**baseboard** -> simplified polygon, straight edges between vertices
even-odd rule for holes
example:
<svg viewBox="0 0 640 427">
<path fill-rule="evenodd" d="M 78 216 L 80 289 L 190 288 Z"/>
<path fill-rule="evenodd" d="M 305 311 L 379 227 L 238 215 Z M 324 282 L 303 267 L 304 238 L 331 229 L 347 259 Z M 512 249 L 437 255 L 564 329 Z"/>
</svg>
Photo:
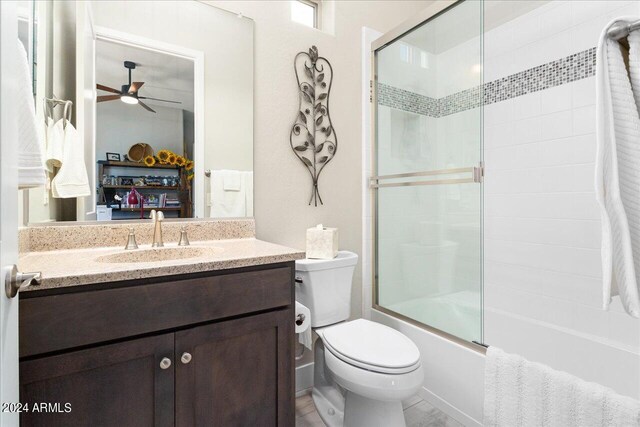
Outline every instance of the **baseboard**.
<svg viewBox="0 0 640 427">
<path fill-rule="evenodd" d="M 295 372 L 295 386 L 296 394 L 303 392 L 313 387 L 314 362 L 312 362 L 307 364 L 296 367 Z"/>
<path fill-rule="evenodd" d="M 421 398 L 457 421 L 468 427 L 482 427 L 482 423 L 472 418 L 433 393 L 425 387 L 422 387 L 418 393 Z"/>
</svg>

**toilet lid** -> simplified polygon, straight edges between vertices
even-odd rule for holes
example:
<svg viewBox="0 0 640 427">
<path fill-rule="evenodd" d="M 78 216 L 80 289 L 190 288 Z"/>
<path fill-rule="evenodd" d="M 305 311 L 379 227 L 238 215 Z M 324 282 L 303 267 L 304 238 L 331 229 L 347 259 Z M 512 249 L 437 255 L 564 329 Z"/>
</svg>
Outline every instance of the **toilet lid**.
<svg viewBox="0 0 640 427">
<path fill-rule="evenodd" d="M 336 356 L 341 358 L 347 362 L 351 359 L 358 365 L 365 365 L 372 368 L 383 368 L 387 371 L 396 369 L 404 371 L 404 368 L 412 367 L 420 361 L 420 353 L 416 345 L 407 337 L 394 329 L 381 324 L 362 319 L 352 321 L 336 325 L 325 329 L 322 334 L 323 340 Z"/>
</svg>

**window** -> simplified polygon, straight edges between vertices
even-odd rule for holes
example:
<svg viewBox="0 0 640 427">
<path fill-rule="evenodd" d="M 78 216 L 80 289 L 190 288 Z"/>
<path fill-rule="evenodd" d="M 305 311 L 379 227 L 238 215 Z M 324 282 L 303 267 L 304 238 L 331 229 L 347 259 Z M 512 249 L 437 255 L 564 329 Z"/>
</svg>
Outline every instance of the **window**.
<svg viewBox="0 0 640 427">
<path fill-rule="evenodd" d="M 292 21 L 305 25 L 312 28 L 319 28 L 319 4 L 317 1 L 309 0 L 291 0 L 291 17 Z"/>
<path fill-rule="evenodd" d="M 405 62 L 410 64 L 413 63 L 413 51 L 412 47 L 404 43 L 400 43 L 400 57 L 401 61 Z"/>
</svg>

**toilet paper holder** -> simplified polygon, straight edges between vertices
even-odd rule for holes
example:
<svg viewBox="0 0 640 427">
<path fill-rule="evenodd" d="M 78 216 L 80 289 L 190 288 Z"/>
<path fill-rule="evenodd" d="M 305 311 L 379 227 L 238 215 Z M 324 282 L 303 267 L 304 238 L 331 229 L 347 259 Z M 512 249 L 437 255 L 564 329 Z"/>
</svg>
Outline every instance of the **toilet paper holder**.
<svg viewBox="0 0 640 427">
<path fill-rule="evenodd" d="M 303 324 L 306 318 L 306 316 L 302 313 L 301 313 L 297 315 L 296 318 L 295 322 L 297 326 L 299 326 Z"/>
</svg>

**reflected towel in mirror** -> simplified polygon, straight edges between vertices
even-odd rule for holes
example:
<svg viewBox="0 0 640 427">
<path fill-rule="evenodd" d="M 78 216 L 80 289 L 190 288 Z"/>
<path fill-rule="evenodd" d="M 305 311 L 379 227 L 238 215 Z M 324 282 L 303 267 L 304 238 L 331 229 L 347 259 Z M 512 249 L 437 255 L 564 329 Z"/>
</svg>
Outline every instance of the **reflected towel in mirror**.
<svg viewBox="0 0 640 427">
<path fill-rule="evenodd" d="M 19 57 L 16 108 L 18 123 L 18 184 L 21 189 L 37 187 L 45 185 L 46 178 L 43 159 L 44 143 L 38 131 L 36 123 L 35 108 L 32 90 L 32 84 L 27 53 L 22 43 L 18 40 L 18 53 Z"/>
</svg>

